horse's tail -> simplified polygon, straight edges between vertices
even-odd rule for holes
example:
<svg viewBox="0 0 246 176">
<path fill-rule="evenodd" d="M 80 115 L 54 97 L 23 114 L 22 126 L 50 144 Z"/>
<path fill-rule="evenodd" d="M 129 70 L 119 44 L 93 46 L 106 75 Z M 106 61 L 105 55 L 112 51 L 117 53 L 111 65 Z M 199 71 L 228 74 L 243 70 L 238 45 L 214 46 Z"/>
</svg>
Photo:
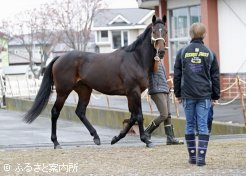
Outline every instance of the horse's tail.
<svg viewBox="0 0 246 176">
<path fill-rule="evenodd" d="M 52 69 L 54 62 L 60 57 L 58 56 L 52 60 L 46 69 L 43 77 L 41 85 L 37 94 L 34 102 L 31 108 L 25 115 L 23 120 L 27 123 L 32 123 L 40 114 L 46 106 L 49 100 L 49 99 L 52 89 L 53 84 Z"/>
</svg>

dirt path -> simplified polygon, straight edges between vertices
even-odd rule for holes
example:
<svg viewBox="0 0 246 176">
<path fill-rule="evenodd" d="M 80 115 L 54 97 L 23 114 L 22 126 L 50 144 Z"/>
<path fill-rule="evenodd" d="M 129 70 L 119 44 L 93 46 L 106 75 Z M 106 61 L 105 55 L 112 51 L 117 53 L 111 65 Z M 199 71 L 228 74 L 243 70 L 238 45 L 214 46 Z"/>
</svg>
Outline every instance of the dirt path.
<svg viewBox="0 0 246 176">
<path fill-rule="evenodd" d="M 142 146 L 124 146 L 116 145 L 112 147 L 105 146 L 95 147 L 86 147 L 63 149 L 61 150 L 45 149 L 9 150 L 5 151 L 4 150 L 0 151 L 0 176 L 11 175 L 81 175 L 96 175 L 109 176 L 114 175 L 145 176 L 160 175 L 160 176 L 173 175 L 194 176 L 211 175 L 220 176 L 218 175 L 228 176 L 226 175 L 237 176 L 246 175 L 246 140 L 220 141 L 210 141 L 206 160 L 207 165 L 203 167 L 188 164 L 187 159 L 186 145 L 178 146 L 174 146 L 160 145 L 152 149 L 149 149 Z M 10 167 L 10 171 L 5 171 L 4 167 L 8 163 Z M 45 172 L 47 171 L 51 171 L 52 167 L 59 172 Z M 29 165 L 24 163 L 30 163 Z"/>
</svg>

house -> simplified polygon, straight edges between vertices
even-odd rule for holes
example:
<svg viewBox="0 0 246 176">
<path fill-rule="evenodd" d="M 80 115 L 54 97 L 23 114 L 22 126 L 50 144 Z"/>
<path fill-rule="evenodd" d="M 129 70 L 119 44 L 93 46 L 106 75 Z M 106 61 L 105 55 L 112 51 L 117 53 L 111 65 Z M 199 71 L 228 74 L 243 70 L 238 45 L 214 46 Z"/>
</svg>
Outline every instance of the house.
<svg viewBox="0 0 246 176">
<path fill-rule="evenodd" d="M 32 62 L 34 65 L 33 69 L 38 73 L 39 69 L 40 71 L 40 66 L 43 61 L 44 58 L 42 57 L 43 47 L 44 46 L 50 50 L 48 56 L 49 54 L 46 64 L 43 68 L 42 73 L 43 73 L 46 67 L 49 63 L 54 57 L 62 55 L 72 50 L 74 50 L 73 49 L 69 47 L 64 43 L 59 42 L 54 44 L 51 43 L 55 41 L 51 41 L 53 40 L 42 42 L 37 39 L 33 41 L 31 40 L 35 39 L 30 37 L 32 36 L 27 34 L 23 36 L 21 36 L 24 41 L 25 41 L 26 45 L 24 45 L 22 40 L 20 38 L 16 37 L 11 39 L 8 44 L 9 62 L 9 68 L 5 68 L 4 71 L 5 74 L 8 75 L 18 76 L 23 75 L 30 77 L 28 78 L 32 77 L 32 73 L 30 69 L 30 60 L 28 50 L 32 52 L 33 58 L 32 57 Z M 86 50 L 87 51 L 95 52 L 95 48 L 94 35 L 93 36 L 87 45 Z M 30 43 L 30 45 L 26 44 Z M 29 48 L 27 51 L 27 47 Z"/>
<path fill-rule="evenodd" d="M 154 9 L 157 16 L 167 15 L 168 40 L 169 50 L 165 57 L 164 62 L 168 75 L 172 75 L 175 58 L 177 51 L 189 42 L 190 40 L 188 31 L 191 24 L 195 22 L 203 22 L 207 27 L 207 35 L 204 41 L 206 45 L 210 47 L 216 54 L 219 62 L 221 75 L 221 89 L 223 90 L 235 83 L 236 76 L 238 76 L 246 83 L 246 58 L 243 53 L 245 49 L 244 41 L 246 41 L 246 13 L 245 9 L 246 5 L 246 0 L 191 0 L 187 1 L 181 0 L 137 0 L 140 8 L 149 9 Z M 238 95 L 239 91 L 236 83 L 235 86 L 222 94 L 222 97 L 227 98 L 233 98 Z M 246 93 L 246 84 L 241 84 L 242 91 Z"/>
<path fill-rule="evenodd" d="M 151 20 L 155 10 L 142 9 L 136 8 L 126 8 L 124 9 L 101 9 L 96 16 L 92 25 L 92 29 L 95 33 L 95 40 L 96 48 L 98 52 L 103 53 L 111 52 L 120 47 L 131 44 L 132 42 L 136 40 L 137 36 L 143 32 L 147 25 L 151 23 Z"/>
<path fill-rule="evenodd" d="M 31 41 L 33 40 L 30 35 L 26 34 L 26 35 L 22 37 L 26 44 L 23 44 L 23 42 L 21 38 L 15 37 L 10 40 L 8 44 L 9 48 L 9 65 L 28 65 L 30 64 L 30 60 L 28 51 L 29 50 L 32 52 L 32 62 L 37 65 L 40 65 L 41 61 L 41 54 L 42 48 L 41 50 L 42 45 L 40 42 L 36 41 Z M 27 46 L 28 48 L 28 50 L 27 51 Z M 48 45 L 50 44 L 45 44 Z"/>
<path fill-rule="evenodd" d="M 9 41 L 8 45 L 9 51 L 8 49 L 9 57 L 9 67 L 5 67 L 4 70 L 5 75 L 11 76 L 12 77 L 16 77 L 20 78 L 25 77 L 32 77 L 32 74 L 30 68 L 30 61 L 28 53 L 26 48 L 22 41 L 18 38 L 13 38 Z M 41 44 L 37 42 L 33 42 L 33 52 L 32 50 L 33 57 L 32 61 L 34 65 L 35 64 L 34 68 L 37 72 L 39 68 L 38 67 L 41 63 L 41 56 L 40 51 Z M 26 42 L 30 39 L 29 35 L 25 35 L 24 38 Z"/>
<path fill-rule="evenodd" d="M 59 42 L 59 43 L 56 44 L 52 51 L 52 58 L 49 59 L 53 59 L 54 57 L 62 55 L 68 52 L 73 50 L 73 48 L 70 48 L 67 44 Z M 95 43 L 94 36 L 92 33 L 90 36 L 90 39 L 86 47 L 86 51 L 89 52 L 96 52 L 96 48 Z M 65 35 L 64 38 L 66 37 Z"/>
</svg>

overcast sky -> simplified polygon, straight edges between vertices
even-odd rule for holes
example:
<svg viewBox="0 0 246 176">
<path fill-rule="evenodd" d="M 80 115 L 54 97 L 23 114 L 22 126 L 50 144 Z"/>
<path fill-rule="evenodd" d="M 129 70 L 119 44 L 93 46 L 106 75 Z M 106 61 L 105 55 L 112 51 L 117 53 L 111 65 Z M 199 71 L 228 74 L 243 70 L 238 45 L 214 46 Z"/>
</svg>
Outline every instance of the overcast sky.
<svg viewBox="0 0 246 176">
<path fill-rule="evenodd" d="M 4 18 L 10 17 L 19 12 L 24 10 L 37 7 L 41 4 L 43 4 L 47 2 L 50 2 L 50 0 L 0 0 L 1 5 L 0 6 L 0 20 Z M 109 6 L 109 8 L 136 8 L 138 7 L 137 4 L 136 0 L 104 0 Z"/>
</svg>

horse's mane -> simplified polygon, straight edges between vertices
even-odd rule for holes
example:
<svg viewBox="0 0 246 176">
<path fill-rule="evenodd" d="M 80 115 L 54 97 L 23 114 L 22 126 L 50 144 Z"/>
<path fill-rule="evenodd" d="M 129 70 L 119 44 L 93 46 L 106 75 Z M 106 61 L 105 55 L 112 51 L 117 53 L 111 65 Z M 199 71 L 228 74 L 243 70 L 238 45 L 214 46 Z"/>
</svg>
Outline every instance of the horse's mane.
<svg viewBox="0 0 246 176">
<path fill-rule="evenodd" d="M 130 52 L 134 50 L 135 50 L 139 43 L 141 43 L 145 38 L 151 29 L 151 25 L 152 24 L 148 25 L 144 32 L 138 36 L 136 40 L 131 44 L 127 46 L 123 47 L 124 50 L 128 52 Z"/>
<path fill-rule="evenodd" d="M 139 35 L 135 41 L 131 44 L 127 46 L 121 48 L 128 52 L 130 52 L 134 50 L 135 50 L 139 43 L 143 43 L 142 42 L 150 31 L 151 31 L 151 28 L 152 24 L 149 24 L 143 33 Z M 157 19 L 155 23 L 154 24 L 160 23 L 165 24 L 160 20 L 162 19 Z"/>
</svg>

